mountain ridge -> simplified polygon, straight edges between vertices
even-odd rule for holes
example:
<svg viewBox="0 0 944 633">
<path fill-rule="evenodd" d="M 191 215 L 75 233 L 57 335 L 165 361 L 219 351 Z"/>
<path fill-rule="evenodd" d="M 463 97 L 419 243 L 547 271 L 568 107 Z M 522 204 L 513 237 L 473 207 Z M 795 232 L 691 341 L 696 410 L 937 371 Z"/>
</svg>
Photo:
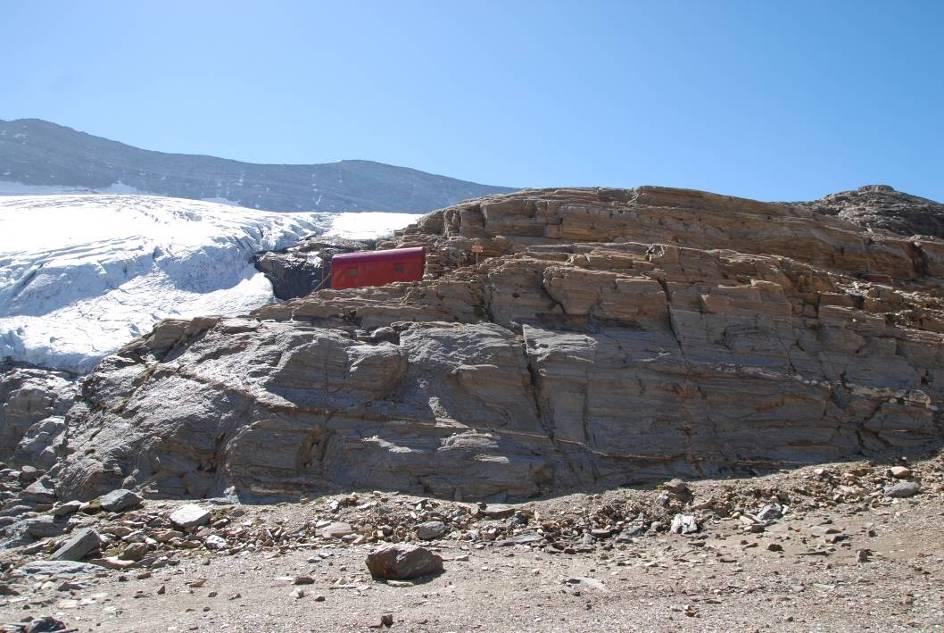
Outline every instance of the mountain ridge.
<svg viewBox="0 0 944 633">
<path fill-rule="evenodd" d="M 0 179 L 28 187 L 61 188 L 97 191 L 119 191 L 226 202 L 252 208 L 274 211 L 317 210 L 431 211 L 466 199 L 494 193 L 509 192 L 514 189 L 469 182 L 399 166 L 359 159 L 309 165 L 251 163 L 208 155 L 172 153 L 143 149 L 40 119 L 19 119 L 8 121 L 0 119 Z"/>
</svg>

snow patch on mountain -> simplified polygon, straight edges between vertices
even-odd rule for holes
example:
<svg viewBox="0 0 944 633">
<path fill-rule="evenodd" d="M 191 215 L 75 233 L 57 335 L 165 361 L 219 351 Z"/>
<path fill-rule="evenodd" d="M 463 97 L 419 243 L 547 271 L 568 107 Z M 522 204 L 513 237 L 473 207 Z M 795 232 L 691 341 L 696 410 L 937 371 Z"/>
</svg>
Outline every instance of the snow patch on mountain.
<svg viewBox="0 0 944 633">
<path fill-rule="evenodd" d="M 89 371 L 97 361 L 148 330 L 162 318 L 242 314 L 274 300 L 270 283 L 251 263 L 253 252 L 283 248 L 304 236 L 329 232 L 340 236 L 375 237 L 406 225 L 419 217 L 411 214 L 285 213 L 264 212 L 207 202 L 153 196 L 76 194 L 69 195 L 13 196 L 0 198 L 0 356 L 45 366 L 81 372 Z M 342 219 L 350 214 L 375 216 Z"/>
</svg>

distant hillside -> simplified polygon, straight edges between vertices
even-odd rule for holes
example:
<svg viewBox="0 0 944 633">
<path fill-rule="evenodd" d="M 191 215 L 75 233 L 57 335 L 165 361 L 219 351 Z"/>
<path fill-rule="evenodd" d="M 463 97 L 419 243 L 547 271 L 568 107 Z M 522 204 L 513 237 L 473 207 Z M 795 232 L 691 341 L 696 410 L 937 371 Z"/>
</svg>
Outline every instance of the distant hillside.
<svg viewBox="0 0 944 633">
<path fill-rule="evenodd" d="M 380 163 L 356 160 L 314 165 L 268 165 L 247 163 L 207 156 L 164 153 L 140 149 L 41 120 L 0 121 L 0 181 L 17 184 L 25 192 L 79 189 L 97 191 L 132 192 L 225 202 L 253 208 L 272 210 L 346 210 L 427 211 L 447 206 L 468 198 L 512 190 L 504 187 L 488 186 Z"/>
</svg>

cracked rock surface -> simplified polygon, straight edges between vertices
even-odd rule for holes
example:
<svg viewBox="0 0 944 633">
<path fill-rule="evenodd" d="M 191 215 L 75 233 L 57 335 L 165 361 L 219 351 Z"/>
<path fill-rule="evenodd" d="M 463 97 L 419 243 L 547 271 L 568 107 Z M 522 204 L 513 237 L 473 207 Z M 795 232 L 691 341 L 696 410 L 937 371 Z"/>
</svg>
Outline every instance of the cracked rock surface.
<svg viewBox="0 0 944 633">
<path fill-rule="evenodd" d="M 388 489 L 452 499 L 501 501 L 665 479 L 751 473 L 866 455 L 904 455 L 939 446 L 944 350 L 944 243 L 933 237 L 906 237 L 798 205 L 773 204 L 686 190 L 646 187 L 633 190 L 586 189 L 538 190 L 480 199 L 432 213 L 381 247 L 424 245 L 428 253 L 427 280 L 315 294 L 259 309 L 248 318 L 163 321 L 153 332 L 106 359 L 84 383 L 80 401 L 68 414 L 70 454 L 58 473 L 56 492 L 61 499 L 89 499 L 115 488 L 142 488 L 147 495 L 194 497 L 228 494 L 257 499 L 355 489 Z M 483 246 L 479 263 L 469 249 Z"/>
</svg>

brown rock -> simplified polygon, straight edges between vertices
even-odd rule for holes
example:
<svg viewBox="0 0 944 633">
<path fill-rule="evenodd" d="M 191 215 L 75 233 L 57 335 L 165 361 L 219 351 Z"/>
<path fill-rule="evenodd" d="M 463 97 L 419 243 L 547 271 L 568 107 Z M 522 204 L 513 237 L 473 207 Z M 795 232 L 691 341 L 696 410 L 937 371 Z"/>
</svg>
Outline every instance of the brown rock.
<svg viewBox="0 0 944 633">
<path fill-rule="evenodd" d="M 368 568 L 375 579 L 384 579 L 405 580 L 442 573 L 443 569 L 443 561 L 441 557 L 425 548 L 406 544 L 384 546 L 375 550 L 368 555 L 366 561 Z"/>
</svg>

